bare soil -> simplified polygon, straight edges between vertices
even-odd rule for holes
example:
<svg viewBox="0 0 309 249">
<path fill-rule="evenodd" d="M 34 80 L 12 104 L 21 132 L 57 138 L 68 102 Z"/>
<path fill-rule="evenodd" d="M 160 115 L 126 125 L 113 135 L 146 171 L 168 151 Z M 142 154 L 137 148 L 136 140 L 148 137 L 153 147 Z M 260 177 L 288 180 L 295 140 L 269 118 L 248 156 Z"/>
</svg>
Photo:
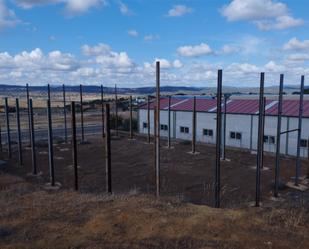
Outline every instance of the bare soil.
<svg viewBox="0 0 309 249">
<path fill-rule="evenodd" d="M 269 169 L 262 171 L 262 206 L 258 208 L 252 207 L 255 199 L 255 172 L 256 156 L 247 151 L 227 149 L 227 157 L 231 161 L 223 161 L 221 169 L 222 198 L 221 202 L 223 209 L 212 209 L 214 198 L 214 177 L 215 147 L 198 143 L 197 150 L 201 154 L 193 155 L 189 153 L 191 144 L 183 141 L 174 141 L 172 150 L 165 148 L 166 141 L 162 141 L 161 160 L 161 192 L 162 196 L 160 200 L 154 199 L 155 187 L 154 145 L 146 143 L 145 137 L 139 136 L 134 140 L 128 140 L 126 134 L 112 139 L 112 174 L 113 196 L 105 196 L 105 158 L 103 141 L 99 134 L 97 137 L 88 137 L 88 143 L 78 145 L 79 184 L 80 188 L 79 192 L 71 191 L 74 185 L 73 176 L 71 144 L 55 144 L 55 180 L 61 184 L 60 190 L 48 190 L 45 185 L 49 181 L 48 150 L 46 141 L 38 143 L 37 157 L 40 177 L 31 177 L 31 154 L 29 148 L 24 149 L 24 166 L 18 166 L 16 151 L 6 167 L 2 167 L 0 178 L 0 248 L 293 248 L 309 248 L 309 191 L 302 192 L 289 188 L 282 187 L 279 199 L 273 199 L 274 155 L 265 155 L 264 166 Z M 295 170 L 295 158 L 281 158 L 281 182 L 291 181 Z M 304 160 L 302 164 L 302 175 L 305 175 L 308 161 Z M 6 159 L 5 150 L 1 155 L 1 159 Z"/>
</svg>

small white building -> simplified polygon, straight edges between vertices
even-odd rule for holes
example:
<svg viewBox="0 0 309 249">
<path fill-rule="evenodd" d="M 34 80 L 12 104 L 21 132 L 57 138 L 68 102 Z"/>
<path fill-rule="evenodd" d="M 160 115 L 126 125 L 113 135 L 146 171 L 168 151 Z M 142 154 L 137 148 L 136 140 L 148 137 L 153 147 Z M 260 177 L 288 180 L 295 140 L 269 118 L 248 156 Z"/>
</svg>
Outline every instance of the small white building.
<svg viewBox="0 0 309 249">
<path fill-rule="evenodd" d="M 232 99 L 227 102 L 226 110 L 226 146 L 235 147 L 251 150 L 257 150 L 259 100 L 255 99 Z M 193 98 L 181 98 L 173 97 L 171 101 L 170 124 L 171 122 L 171 137 L 177 139 L 192 140 L 192 134 Z M 216 144 L 216 99 L 196 98 L 196 141 L 212 144 Z M 264 141 L 264 150 L 268 152 L 276 152 L 277 123 L 277 116 L 278 100 L 266 100 L 266 107 Z M 285 131 L 298 129 L 299 100 L 285 100 L 283 102 L 282 126 L 281 132 Z M 150 125 L 147 119 L 148 113 L 147 103 L 140 106 L 138 114 L 139 122 L 139 132 L 143 134 L 147 134 L 149 125 L 151 134 L 154 134 L 154 103 L 150 103 Z M 309 123 L 309 100 L 304 100 L 304 109 L 302 121 L 301 142 L 301 157 L 308 157 Z M 297 152 L 297 131 L 281 134 L 281 141 L 280 150 L 281 154 L 296 156 Z M 160 113 L 160 132 L 161 136 L 168 136 L 168 98 L 161 98 L 160 105 L 161 110 Z M 222 112 L 225 109 L 223 105 Z"/>
</svg>

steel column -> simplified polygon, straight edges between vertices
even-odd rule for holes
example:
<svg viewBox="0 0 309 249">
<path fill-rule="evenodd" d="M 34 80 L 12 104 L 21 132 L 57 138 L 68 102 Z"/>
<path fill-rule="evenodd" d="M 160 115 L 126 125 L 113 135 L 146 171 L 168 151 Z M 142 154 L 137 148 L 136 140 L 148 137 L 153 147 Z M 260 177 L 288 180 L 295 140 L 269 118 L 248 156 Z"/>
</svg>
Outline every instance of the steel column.
<svg viewBox="0 0 309 249">
<path fill-rule="evenodd" d="M 261 136 L 263 139 L 261 153 L 261 169 L 264 169 L 264 142 L 265 126 L 265 113 L 266 109 L 265 111 L 266 105 L 266 97 L 264 97 L 263 100 L 263 111 L 262 126 L 262 134 Z"/>
<path fill-rule="evenodd" d="M 171 116 L 170 118 L 171 114 L 171 96 L 168 96 L 168 142 L 167 146 L 170 150 L 171 146 Z"/>
<path fill-rule="evenodd" d="M 54 168 L 54 164 L 53 145 L 53 138 L 52 121 L 52 117 L 51 102 L 49 98 L 47 101 L 47 107 L 48 125 L 48 146 L 49 156 L 49 160 L 50 176 L 51 186 L 55 186 L 55 179 Z"/>
<path fill-rule="evenodd" d="M 26 90 L 27 106 L 27 111 L 28 121 L 28 125 L 29 137 L 30 138 L 31 129 L 30 114 L 30 108 L 29 103 L 30 97 L 29 90 L 29 86 L 30 85 L 26 84 Z M 29 139 L 29 144 L 31 147 L 31 140 Z"/>
<path fill-rule="evenodd" d="M 0 126 L 0 152 L 4 151 L 3 150 L 2 145 L 2 134 L 1 123 Z"/>
<path fill-rule="evenodd" d="M 106 162 L 106 192 L 110 194 L 112 193 L 112 182 L 111 163 L 111 144 L 110 125 L 110 106 L 109 104 L 105 104 L 105 144 Z"/>
<path fill-rule="evenodd" d="M 221 174 L 220 170 L 221 164 L 220 166 L 221 144 L 221 131 L 222 125 L 221 120 L 222 116 L 221 109 L 222 105 L 221 101 L 222 95 L 222 70 L 218 70 L 217 87 L 217 110 L 216 119 L 217 117 L 216 124 L 216 156 L 215 177 L 215 207 L 218 208 L 220 207 L 220 195 L 221 181 L 220 183 L 221 178 Z"/>
<path fill-rule="evenodd" d="M 159 197 L 160 195 L 160 63 L 158 60 L 156 63 L 156 118 L 155 116 L 156 124 L 156 139 L 155 137 L 156 142 L 155 146 L 156 150 L 156 196 Z"/>
<path fill-rule="evenodd" d="M 103 85 L 101 85 L 101 110 L 102 126 L 102 136 L 103 138 L 105 137 L 104 128 L 105 130 L 104 125 L 104 92 Z"/>
<path fill-rule="evenodd" d="M 222 133 L 223 131 L 222 138 L 222 147 L 221 156 L 221 160 L 225 160 L 226 144 L 226 123 L 227 107 L 227 98 L 228 97 L 224 96 L 224 107 L 223 122 L 223 126 Z"/>
<path fill-rule="evenodd" d="M 65 143 L 69 142 L 68 141 L 67 125 L 67 120 L 66 105 L 66 94 L 65 85 L 63 84 L 63 107 L 64 123 L 64 127 Z"/>
<path fill-rule="evenodd" d="M 275 176 L 275 181 L 274 196 L 277 197 L 278 197 L 279 184 L 280 180 L 280 155 L 281 135 L 281 130 L 282 112 L 283 86 L 284 79 L 284 75 L 282 73 L 280 76 L 279 96 L 278 108 L 277 127 L 276 147 L 276 157 Z"/>
<path fill-rule="evenodd" d="M 19 100 L 20 99 L 16 98 L 16 118 L 17 134 L 18 151 L 19 163 L 19 165 L 21 165 L 23 164 L 22 147 L 21 131 L 20 120 L 20 115 Z"/>
<path fill-rule="evenodd" d="M 133 108 L 132 97 L 131 95 L 129 100 L 130 104 L 130 139 L 133 139 Z"/>
<path fill-rule="evenodd" d="M 148 94 L 147 101 L 147 127 L 148 143 L 152 142 L 151 141 L 150 130 L 150 97 Z"/>
<path fill-rule="evenodd" d="M 304 80 L 305 80 L 304 76 L 301 76 L 301 80 L 300 97 L 299 109 L 298 126 L 297 145 L 297 156 L 296 169 L 295 182 L 295 186 L 298 186 L 299 184 L 299 178 L 301 171 L 301 161 L 300 154 L 301 138 L 302 124 L 303 108 L 303 104 L 304 86 Z"/>
<path fill-rule="evenodd" d="M 51 100 L 50 85 L 50 84 L 47 85 L 48 101 L 49 100 Z"/>
<path fill-rule="evenodd" d="M 10 158 L 12 157 L 11 144 L 11 140 L 10 127 L 9 112 L 8 99 L 6 96 L 5 101 L 5 111 L 6 123 L 7 135 L 8 151 L 8 157 Z"/>
<path fill-rule="evenodd" d="M 261 72 L 260 79 L 260 84 L 259 105 L 259 109 L 258 130 L 258 136 L 257 157 L 256 178 L 256 191 L 255 206 L 258 207 L 260 206 L 260 192 L 261 172 L 262 165 L 263 143 L 263 126 L 264 106 L 264 84 L 265 74 Z"/>
<path fill-rule="evenodd" d="M 82 84 L 80 84 L 80 107 L 81 123 L 81 131 L 82 135 L 81 133 L 82 138 L 81 139 L 83 143 L 84 141 L 84 123 L 83 108 L 83 93 Z"/>
<path fill-rule="evenodd" d="M 30 126 L 31 130 L 30 135 L 31 147 L 32 157 L 33 175 L 37 175 L 37 167 L 36 154 L 35 137 L 34 119 L 33 118 L 33 104 L 32 99 L 29 99 L 29 103 L 30 119 Z"/>
<path fill-rule="evenodd" d="M 193 105 L 192 122 L 192 154 L 195 154 L 196 152 L 196 96 L 194 96 L 193 99 Z"/>
<path fill-rule="evenodd" d="M 78 180 L 78 174 L 77 155 L 77 148 L 76 129 L 76 118 L 75 103 L 73 100 L 71 103 L 71 121 L 72 139 L 72 157 L 73 161 L 74 177 L 74 189 L 77 191 L 79 187 Z"/>
<path fill-rule="evenodd" d="M 117 137 L 118 135 L 118 99 L 117 90 L 117 86 L 115 83 L 115 131 Z"/>
</svg>

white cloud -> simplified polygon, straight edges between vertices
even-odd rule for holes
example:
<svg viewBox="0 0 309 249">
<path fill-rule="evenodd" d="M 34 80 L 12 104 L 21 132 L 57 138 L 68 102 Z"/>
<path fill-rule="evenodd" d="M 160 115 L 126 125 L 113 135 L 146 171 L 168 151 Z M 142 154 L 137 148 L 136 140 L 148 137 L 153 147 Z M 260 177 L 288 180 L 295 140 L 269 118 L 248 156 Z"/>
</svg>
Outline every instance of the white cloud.
<svg viewBox="0 0 309 249">
<path fill-rule="evenodd" d="M 129 36 L 133 37 L 137 37 L 139 35 L 137 31 L 132 29 L 130 30 L 127 31 L 127 32 Z"/>
<path fill-rule="evenodd" d="M 183 16 L 187 14 L 192 13 L 193 10 L 190 8 L 184 5 L 176 5 L 174 6 L 173 7 L 173 8 L 169 10 L 167 16 L 170 17 L 178 17 Z"/>
<path fill-rule="evenodd" d="M 149 34 L 145 36 L 144 37 L 144 41 L 150 41 L 157 40 L 161 37 L 159 35 L 155 34 Z"/>
<path fill-rule="evenodd" d="M 309 61 L 309 53 L 295 53 L 297 54 L 292 54 L 288 55 L 287 59 L 288 61 L 301 62 Z"/>
<path fill-rule="evenodd" d="M 283 50 L 309 50 L 309 40 L 299 41 L 301 40 L 299 40 L 295 37 L 291 39 L 288 42 L 283 45 Z"/>
<path fill-rule="evenodd" d="M 176 59 L 178 60 L 174 60 L 173 63 L 173 67 L 175 68 L 179 68 L 183 67 L 183 64 L 180 60 Z"/>
<path fill-rule="evenodd" d="M 227 55 L 228 54 L 232 54 L 234 53 L 239 52 L 240 48 L 234 45 L 227 44 L 225 45 L 221 48 L 221 51 L 219 51 L 219 54 L 223 54 Z"/>
<path fill-rule="evenodd" d="M 16 26 L 18 24 L 22 22 L 16 17 L 16 16 L 15 12 L 7 7 L 5 4 L 4 0 L 0 0 L 0 30 L 3 29 Z"/>
<path fill-rule="evenodd" d="M 82 47 L 82 51 L 84 55 L 89 56 L 94 56 L 95 58 L 95 62 L 104 66 L 105 67 L 126 68 L 128 68 L 134 66 L 132 59 L 128 56 L 126 52 L 114 52 L 108 45 L 101 43 L 99 45 L 93 46 L 85 45 Z"/>
<path fill-rule="evenodd" d="M 119 2 L 119 9 L 121 13 L 121 14 L 129 16 L 134 14 L 132 10 L 124 3 L 123 2 Z"/>
<path fill-rule="evenodd" d="M 269 61 L 265 66 L 265 70 L 266 72 L 270 72 L 281 73 L 285 71 L 285 67 L 283 65 L 279 65 L 275 62 L 273 61 Z"/>
<path fill-rule="evenodd" d="M 103 6 L 107 4 L 107 0 L 14 0 L 15 3 L 20 7 L 26 9 L 34 8 L 34 7 L 53 4 L 63 4 L 65 5 L 64 9 L 64 13 L 69 16 L 81 15 L 82 14 L 88 11 L 92 8 Z"/>
<path fill-rule="evenodd" d="M 177 49 L 178 54 L 182 56 L 189 57 L 198 57 L 203 55 L 207 55 L 213 53 L 212 49 L 205 43 L 201 43 L 201 44 L 193 46 L 188 45 L 186 46 L 182 46 Z"/>
<path fill-rule="evenodd" d="M 237 21 L 246 20 L 251 21 L 256 24 L 258 28 L 262 30 L 281 29 L 285 29 L 302 25 L 304 23 L 302 19 L 297 19 L 292 16 L 286 4 L 278 1 L 270 0 L 233 0 L 228 4 L 223 6 L 220 11 L 223 16 L 227 18 L 228 21 Z"/>
</svg>

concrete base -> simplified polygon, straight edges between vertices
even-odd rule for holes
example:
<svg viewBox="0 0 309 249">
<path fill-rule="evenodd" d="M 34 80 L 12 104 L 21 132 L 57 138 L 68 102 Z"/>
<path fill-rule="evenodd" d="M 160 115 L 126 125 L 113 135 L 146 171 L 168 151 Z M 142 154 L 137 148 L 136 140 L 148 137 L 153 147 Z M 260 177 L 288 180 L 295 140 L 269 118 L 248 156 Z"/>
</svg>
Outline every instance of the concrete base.
<svg viewBox="0 0 309 249">
<path fill-rule="evenodd" d="M 39 152 L 38 153 L 38 154 L 43 155 L 47 155 L 49 153 L 46 151 L 41 151 Z"/>
<path fill-rule="evenodd" d="M 147 143 L 149 142 L 144 142 L 144 144 L 151 145 L 155 144 L 153 142 Z"/>
<path fill-rule="evenodd" d="M 268 167 L 265 167 L 261 168 L 262 173 L 264 171 L 269 171 L 270 169 Z M 256 165 L 249 167 L 254 170 L 256 170 L 257 166 L 256 168 Z"/>
<path fill-rule="evenodd" d="M 51 183 L 46 183 L 44 187 L 45 190 L 59 190 L 61 186 L 61 185 L 58 181 L 57 183 L 56 181 L 55 186 L 51 186 Z"/>
<path fill-rule="evenodd" d="M 187 152 L 188 154 L 195 155 L 199 155 L 201 153 L 196 151 L 196 152 L 189 151 L 191 152 Z"/>
<path fill-rule="evenodd" d="M 253 155 L 257 155 L 257 151 L 251 151 L 250 153 Z"/>
<path fill-rule="evenodd" d="M 280 194 L 278 197 L 273 197 L 275 196 L 270 197 L 270 200 L 276 202 L 282 202 L 286 200 L 281 197 L 280 198 Z"/>
<path fill-rule="evenodd" d="M 226 158 L 224 159 L 220 158 L 221 161 L 226 162 L 231 162 L 231 159 Z"/>
<path fill-rule="evenodd" d="M 256 207 L 256 204 L 254 200 L 253 202 L 249 202 L 248 205 L 250 207 Z M 262 202 L 261 201 L 259 207 L 256 208 L 258 208 L 263 206 Z"/>
<path fill-rule="evenodd" d="M 173 146 L 167 147 L 169 146 L 163 146 L 164 149 L 174 149 L 174 147 Z"/>
<path fill-rule="evenodd" d="M 129 138 L 128 141 L 136 141 L 136 139 L 134 138 L 130 139 L 132 138 Z"/>
<path fill-rule="evenodd" d="M 63 152 L 70 151 L 70 149 L 68 148 L 61 148 L 63 149 L 59 149 L 59 151 Z"/>
<path fill-rule="evenodd" d="M 294 182 L 288 182 L 286 185 L 287 187 L 298 190 L 303 192 L 308 190 L 308 187 L 302 184 L 298 184 L 298 186 L 296 186 Z"/>
<path fill-rule="evenodd" d="M 64 160 L 64 157 L 55 156 L 54 159 L 57 160 Z"/>
</svg>

